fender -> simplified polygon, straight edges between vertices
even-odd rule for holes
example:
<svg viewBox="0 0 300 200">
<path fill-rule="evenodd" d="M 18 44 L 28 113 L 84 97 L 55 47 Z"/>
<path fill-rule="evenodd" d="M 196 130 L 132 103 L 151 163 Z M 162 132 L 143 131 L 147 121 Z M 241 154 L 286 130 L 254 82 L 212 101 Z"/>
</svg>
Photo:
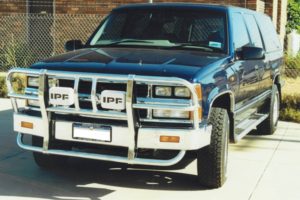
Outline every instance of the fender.
<svg viewBox="0 0 300 200">
<path fill-rule="evenodd" d="M 230 100 L 230 111 L 233 113 L 235 109 L 235 98 L 234 93 L 230 90 L 225 90 L 221 92 L 216 93 L 216 90 L 219 88 L 215 88 L 209 93 L 208 97 L 209 107 L 208 115 L 207 119 L 208 118 L 210 117 L 211 109 L 215 100 L 221 96 L 227 94 L 229 94 Z"/>
</svg>

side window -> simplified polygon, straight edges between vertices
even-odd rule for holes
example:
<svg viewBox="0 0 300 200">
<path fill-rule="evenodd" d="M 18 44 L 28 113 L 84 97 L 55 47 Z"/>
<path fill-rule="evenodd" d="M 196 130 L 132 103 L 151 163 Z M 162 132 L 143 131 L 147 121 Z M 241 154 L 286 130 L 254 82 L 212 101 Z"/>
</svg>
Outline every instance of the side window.
<svg viewBox="0 0 300 200">
<path fill-rule="evenodd" d="M 236 50 L 238 50 L 244 46 L 249 45 L 250 43 L 246 26 L 244 22 L 243 17 L 240 13 L 233 13 L 232 20 L 233 18 L 233 38 L 235 49 Z"/>
<path fill-rule="evenodd" d="M 255 19 L 253 15 L 247 14 L 244 15 L 245 19 L 247 25 L 251 40 L 251 46 L 263 48 L 263 45 L 259 30 Z"/>
<path fill-rule="evenodd" d="M 281 50 L 281 46 L 278 35 L 272 22 L 270 18 L 262 15 L 261 16 L 257 16 L 257 21 L 260 29 L 262 33 L 262 35 L 264 42 L 267 53 L 268 52 L 279 50 Z"/>
</svg>

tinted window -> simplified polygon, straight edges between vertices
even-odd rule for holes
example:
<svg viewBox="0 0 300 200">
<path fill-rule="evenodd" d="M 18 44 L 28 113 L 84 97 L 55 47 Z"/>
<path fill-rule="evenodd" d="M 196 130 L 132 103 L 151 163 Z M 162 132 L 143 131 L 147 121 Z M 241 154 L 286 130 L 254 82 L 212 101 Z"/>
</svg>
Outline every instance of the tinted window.
<svg viewBox="0 0 300 200">
<path fill-rule="evenodd" d="M 249 39 L 248 34 L 245 23 L 244 24 L 243 16 L 239 13 L 233 13 L 232 20 L 233 18 L 233 39 L 236 51 L 237 50 L 238 50 L 242 47 L 250 44 L 250 40 Z"/>
<path fill-rule="evenodd" d="M 247 25 L 251 40 L 251 46 L 263 48 L 263 45 L 260 34 L 256 21 L 253 15 L 246 14 L 244 15 L 245 19 Z"/>
<path fill-rule="evenodd" d="M 262 33 L 262 36 L 264 41 L 265 47 L 267 52 L 274 51 L 282 49 L 281 48 L 280 42 L 276 31 L 272 22 L 270 18 L 262 15 L 257 17 L 257 21 L 260 29 Z"/>
<path fill-rule="evenodd" d="M 189 46 L 209 47 L 201 49 L 207 49 L 211 51 L 223 52 L 227 52 L 227 34 L 226 13 L 215 11 L 208 11 L 202 10 L 198 11 L 192 10 L 156 9 L 144 10 L 135 9 L 137 10 L 125 10 L 112 13 L 105 21 L 91 41 L 91 45 L 103 45 L 111 43 L 115 41 L 127 39 L 142 40 L 148 40 L 140 43 L 147 46 L 153 45 L 170 46 L 177 44 L 192 44 Z M 138 45 L 138 41 L 130 44 Z M 130 45 L 128 42 L 126 45 Z"/>
</svg>

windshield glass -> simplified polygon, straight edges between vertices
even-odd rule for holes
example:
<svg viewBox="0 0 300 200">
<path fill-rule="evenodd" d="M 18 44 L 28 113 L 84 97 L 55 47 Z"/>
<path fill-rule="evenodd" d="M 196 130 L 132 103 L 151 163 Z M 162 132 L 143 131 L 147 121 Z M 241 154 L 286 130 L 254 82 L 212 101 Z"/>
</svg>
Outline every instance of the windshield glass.
<svg viewBox="0 0 300 200">
<path fill-rule="evenodd" d="M 220 52 L 227 53 L 227 26 L 225 13 L 215 11 L 193 10 L 181 10 L 155 9 L 151 10 L 139 9 L 133 10 L 115 11 L 106 19 L 90 41 L 90 46 L 120 46 L 124 45 L 129 46 L 150 46 L 178 48 L 194 48 L 204 51 Z"/>
</svg>

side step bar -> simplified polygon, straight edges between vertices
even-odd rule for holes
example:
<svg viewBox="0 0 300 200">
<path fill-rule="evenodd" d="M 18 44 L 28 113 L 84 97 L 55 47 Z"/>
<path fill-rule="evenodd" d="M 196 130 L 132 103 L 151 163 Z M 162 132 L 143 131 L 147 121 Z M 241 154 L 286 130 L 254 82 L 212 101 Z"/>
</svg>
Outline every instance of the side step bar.
<svg viewBox="0 0 300 200">
<path fill-rule="evenodd" d="M 235 131 L 234 138 L 234 142 L 238 142 L 240 140 L 252 130 L 256 128 L 257 126 L 258 125 L 263 121 L 270 115 L 268 114 L 256 114 L 250 118 L 243 121 L 239 124 L 236 126 Z"/>
<path fill-rule="evenodd" d="M 186 152 L 184 151 L 180 151 L 177 156 L 171 159 L 167 160 L 150 159 L 140 158 L 135 158 L 131 160 L 126 157 L 107 155 L 92 153 L 80 152 L 76 151 L 72 151 L 53 149 L 49 149 L 45 151 L 42 147 L 38 147 L 25 144 L 24 144 L 22 139 L 24 134 L 18 133 L 17 138 L 17 143 L 19 147 L 23 149 L 41 153 L 53 155 L 57 155 L 73 157 L 84 158 L 90 159 L 107 161 L 123 163 L 135 165 L 159 166 L 170 166 L 174 165 L 180 161 L 184 157 Z"/>
</svg>

